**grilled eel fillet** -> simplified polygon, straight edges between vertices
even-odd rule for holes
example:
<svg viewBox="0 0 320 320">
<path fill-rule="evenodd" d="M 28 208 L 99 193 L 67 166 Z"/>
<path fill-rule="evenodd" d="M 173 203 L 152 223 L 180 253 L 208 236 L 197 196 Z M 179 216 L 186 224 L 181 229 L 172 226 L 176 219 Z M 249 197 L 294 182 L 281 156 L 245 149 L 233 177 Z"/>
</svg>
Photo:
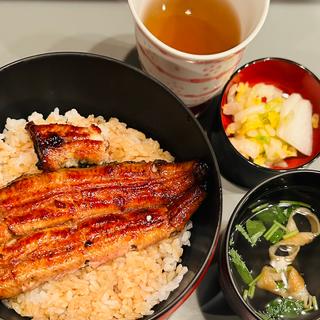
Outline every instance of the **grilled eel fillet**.
<svg viewBox="0 0 320 320">
<path fill-rule="evenodd" d="M 96 125 L 92 125 L 88 127 L 80 127 L 67 124 L 51 124 L 37 125 L 32 122 L 27 123 L 26 128 L 33 141 L 39 161 L 37 164 L 38 168 L 47 171 L 52 171 L 67 167 L 75 167 L 81 164 L 102 164 L 106 158 L 106 151 L 108 148 L 108 144 L 102 137 L 100 128 Z"/>
<path fill-rule="evenodd" d="M 156 162 L 142 163 L 125 162 L 118 164 L 114 163 L 103 166 L 78 169 L 63 169 L 53 172 L 42 173 L 23 177 L 0 190 L 0 246 L 13 238 L 23 236 L 36 231 L 68 222 L 73 222 L 90 217 L 115 213 L 124 213 L 134 209 L 156 207 L 169 204 L 186 191 L 203 180 L 205 168 L 201 163 L 194 161 L 179 163 Z"/>
<path fill-rule="evenodd" d="M 174 233 L 182 230 L 186 223 L 205 197 L 205 191 L 201 185 L 196 184 L 183 193 L 170 204 L 166 206 L 163 205 L 155 208 L 133 209 L 124 214 L 120 213 L 91 217 L 84 220 L 80 220 L 73 224 L 66 223 L 60 226 L 45 229 L 9 242 L 0 249 L 0 298 L 9 298 L 36 287 L 48 280 L 54 279 L 88 265 L 95 267 L 118 257 L 131 250 L 140 250 L 159 241 L 169 237 Z"/>
</svg>

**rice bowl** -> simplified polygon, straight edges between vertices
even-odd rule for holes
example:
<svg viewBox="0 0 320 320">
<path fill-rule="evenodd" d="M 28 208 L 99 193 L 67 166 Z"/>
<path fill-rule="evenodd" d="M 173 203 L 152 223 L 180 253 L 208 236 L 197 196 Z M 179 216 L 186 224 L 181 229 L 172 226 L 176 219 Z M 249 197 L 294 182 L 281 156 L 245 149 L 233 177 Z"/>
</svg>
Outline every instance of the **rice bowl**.
<svg viewBox="0 0 320 320">
<path fill-rule="evenodd" d="M 26 118 L 35 110 L 47 115 L 57 106 L 63 114 L 75 106 L 81 115 L 88 116 L 89 114 L 102 115 L 107 119 L 115 117 L 126 123 L 131 127 L 137 129 L 161 143 L 162 148 L 174 152 L 176 161 L 184 161 L 190 159 L 198 159 L 206 162 L 209 167 L 207 197 L 202 205 L 193 217 L 192 242 L 191 247 L 184 247 L 182 262 L 188 269 L 177 289 L 172 292 L 167 299 L 153 307 L 154 313 L 143 317 L 144 320 L 157 319 L 164 316 L 168 316 L 181 305 L 196 288 L 214 255 L 217 244 L 222 212 L 222 191 L 219 170 L 216 159 L 208 138 L 194 117 L 173 94 L 168 91 L 165 87 L 139 70 L 124 63 L 108 57 L 78 52 L 62 52 L 58 53 L 48 53 L 25 58 L 0 68 L 0 101 L 1 125 L 4 129 L 8 117 L 15 119 Z M 5 305 L 0 304 L 0 317 L 6 320 L 22 320 L 23 318 L 12 309 L 8 309 Z"/>
</svg>

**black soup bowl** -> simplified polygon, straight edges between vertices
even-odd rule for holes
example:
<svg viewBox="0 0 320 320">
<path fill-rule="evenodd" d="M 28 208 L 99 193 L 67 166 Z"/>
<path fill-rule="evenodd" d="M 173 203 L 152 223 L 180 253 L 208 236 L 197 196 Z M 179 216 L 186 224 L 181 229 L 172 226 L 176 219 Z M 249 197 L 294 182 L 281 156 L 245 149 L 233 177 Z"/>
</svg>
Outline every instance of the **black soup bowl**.
<svg viewBox="0 0 320 320">
<path fill-rule="evenodd" d="M 140 71 L 121 62 L 101 56 L 82 53 L 50 53 L 23 59 L 6 66 L 0 69 L 0 105 L 1 125 L 3 129 L 7 117 L 16 118 L 25 118 L 34 111 L 47 115 L 57 106 L 62 114 L 72 108 L 76 108 L 81 115 L 86 116 L 91 114 L 102 115 L 105 119 L 116 117 L 130 126 L 143 132 L 148 136 L 159 141 L 162 147 L 172 153 L 178 161 L 194 159 L 205 161 L 209 167 L 207 198 L 192 218 L 193 226 L 191 237 L 191 246 L 184 250 L 182 262 L 189 270 L 176 290 L 171 293 L 168 299 L 154 307 L 154 314 L 143 319 L 157 319 L 168 315 L 186 300 L 199 283 L 212 258 L 216 247 L 220 226 L 222 202 L 220 177 L 216 159 L 208 139 L 194 117 L 175 96 L 162 85 Z M 0 317 L 5 320 L 19 320 L 21 317 L 1 304 L 0 309 Z"/>
<path fill-rule="evenodd" d="M 263 319 L 259 312 L 265 312 L 265 306 L 271 301 L 279 297 L 274 294 L 256 287 L 252 298 L 245 298 L 243 293 L 248 287 L 241 277 L 233 261 L 230 257 L 230 250 L 235 249 L 241 257 L 252 274 L 253 279 L 257 278 L 260 272 L 265 265 L 269 265 L 270 260 L 268 249 L 271 245 L 262 236 L 255 247 L 251 247 L 246 239 L 239 232 L 235 233 L 236 226 L 240 224 L 245 227 L 243 222 L 254 216 L 254 208 L 262 208 L 268 204 L 282 202 L 285 208 L 286 204 L 298 201 L 297 206 L 301 206 L 301 202 L 310 205 L 314 213 L 320 218 L 320 172 L 313 170 L 308 170 L 304 169 L 284 173 L 266 180 L 250 191 L 244 196 L 235 209 L 224 233 L 220 249 L 220 280 L 223 292 L 230 305 L 238 315 L 247 320 Z M 292 265 L 303 277 L 307 288 L 310 294 L 316 297 L 319 302 L 320 299 L 320 279 L 319 275 L 320 263 L 319 251 L 320 243 L 320 238 L 316 237 L 311 243 L 302 246 Z M 320 319 L 320 310 L 312 310 L 304 315 L 300 315 L 290 318 L 302 320 Z M 308 231 L 305 226 L 303 230 L 303 222 L 295 221 L 300 231 Z M 279 317 L 279 319 L 290 319 L 287 317 Z"/>
</svg>

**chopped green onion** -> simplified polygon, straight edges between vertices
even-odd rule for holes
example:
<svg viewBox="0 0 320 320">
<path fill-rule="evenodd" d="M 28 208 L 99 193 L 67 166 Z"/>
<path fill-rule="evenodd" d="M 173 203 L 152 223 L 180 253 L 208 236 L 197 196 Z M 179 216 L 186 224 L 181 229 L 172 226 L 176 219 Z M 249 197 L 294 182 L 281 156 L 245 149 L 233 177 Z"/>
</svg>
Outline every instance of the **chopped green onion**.
<svg viewBox="0 0 320 320">
<path fill-rule="evenodd" d="M 265 239 L 269 241 L 271 238 L 275 233 L 279 229 L 283 229 L 281 230 L 287 231 L 286 227 L 285 227 L 277 221 L 275 220 L 274 219 L 273 224 L 270 228 L 264 235 Z M 279 241 L 278 237 L 277 240 L 278 241 Z M 273 243 L 276 241 L 272 241 Z M 282 234 L 281 235 L 282 237 Z"/>
<path fill-rule="evenodd" d="M 281 200 L 279 204 L 280 205 L 287 206 L 294 205 L 301 206 L 309 208 L 311 208 L 311 205 L 303 202 L 297 201 L 285 200 Z"/>
<path fill-rule="evenodd" d="M 274 223 L 265 233 L 264 235 L 265 237 L 269 235 L 272 231 L 278 229 L 278 225 L 277 227 Z"/>
<path fill-rule="evenodd" d="M 255 290 L 255 285 L 253 285 L 249 287 L 248 294 L 248 296 L 251 300 L 254 296 Z"/>
<path fill-rule="evenodd" d="M 312 299 L 312 303 L 314 310 L 318 311 L 316 310 L 318 310 L 318 305 L 317 301 L 316 296 L 313 296 Z"/>
<path fill-rule="evenodd" d="M 246 288 L 243 293 L 243 298 L 246 302 L 248 295 L 248 291 Z"/>
<path fill-rule="evenodd" d="M 274 233 L 269 240 L 272 244 L 274 244 L 280 241 L 280 239 L 281 241 L 285 232 L 281 229 L 279 229 L 275 232 Z"/>
<path fill-rule="evenodd" d="M 249 283 L 249 287 L 256 284 L 260 279 L 262 275 L 260 273 L 253 281 Z"/>
<path fill-rule="evenodd" d="M 274 224 L 278 225 L 277 226 L 285 231 L 287 231 L 287 228 L 278 222 L 279 221 L 274 220 Z"/>
<path fill-rule="evenodd" d="M 283 239 L 287 239 L 294 236 L 298 234 L 300 232 L 298 230 L 294 230 L 294 231 L 289 232 L 284 235 L 283 234 Z"/>
<path fill-rule="evenodd" d="M 256 207 L 251 210 L 253 214 L 254 213 L 258 212 L 268 207 L 269 205 L 269 203 L 265 203 L 263 204 L 262 204 Z"/>
<path fill-rule="evenodd" d="M 270 228 L 264 235 L 264 236 L 266 240 L 270 240 L 270 239 L 275 232 L 279 229 L 279 228 L 280 227 L 275 224 L 273 224 Z"/>
</svg>

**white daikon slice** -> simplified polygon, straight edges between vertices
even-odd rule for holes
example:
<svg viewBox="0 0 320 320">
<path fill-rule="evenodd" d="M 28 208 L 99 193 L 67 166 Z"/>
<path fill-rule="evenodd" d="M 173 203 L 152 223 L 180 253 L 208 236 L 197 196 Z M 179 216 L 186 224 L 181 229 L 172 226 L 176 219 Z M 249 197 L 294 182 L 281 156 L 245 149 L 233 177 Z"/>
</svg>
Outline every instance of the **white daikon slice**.
<svg viewBox="0 0 320 320">
<path fill-rule="evenodd" d="M 272 85 L 268 85 L 263 83 L 259 83 L 255 85 L 254 85 L 251 90 L 249 94 L 248 101 L 252 101 L 253 100 L 257 97 L 265 97 L 268 102 L 275 98 L 282 97 L 283 91 L 278 88 Z"/>
<path fill-rule="evenodd" d="M 279 126 L 277 131 L 277 135 L 283 140 L 291 145 L 304 155 L 311 155 L 312 151 L 313 138 L 312 135 L 312 107 L 311 103 L 307 100 L 303 99 L 300 94 L 291 94 L 287 100 L 285 100 L 283 107 L 280 112 L 280 119 Z"/>
<path fill-rule="evenodd" d="M 262 148 L 260 144 L 254 141 L 248 139 L 244 137 L 238 137 L 234 138 L 230 138 L 230 141 L 232 144 L 237 150 L 240 153 L 246 158 L 256 159 L 261 151 Z"/>
</svg>

